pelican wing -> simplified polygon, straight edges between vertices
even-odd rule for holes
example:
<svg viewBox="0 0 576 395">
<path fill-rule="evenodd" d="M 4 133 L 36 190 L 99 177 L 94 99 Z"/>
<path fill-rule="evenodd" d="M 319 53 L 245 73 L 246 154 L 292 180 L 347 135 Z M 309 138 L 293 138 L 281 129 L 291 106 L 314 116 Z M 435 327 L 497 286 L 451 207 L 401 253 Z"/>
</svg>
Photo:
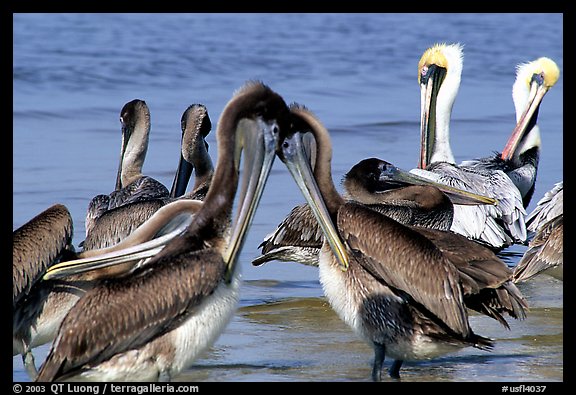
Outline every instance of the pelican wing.
<svg viewBox="0 0 576 395">
<path fill-rule="evenodd" d="M 152 199 L 169 197 L 169 191 L 163 184 L 151 177 L 147 176 L 142 176 L 122 189 L 114 191 L 110 194 L 109 210 L 126 204 L 143 201 Z"/>
<path fill-rule="evenodd" d="M 541 198 L 534 210 L 526 217 L 526 224 L 529 231 L 535 232 L 557 216 L 563 214 L 563 180 L 557 184 Z"/>
<path fill-rule="evenodd" d="M 454 187 L 497 199 L 499 203 L 495 206 L 489 205 L 467 206 L 454 204 L 454 216 L 451 230 L 496 249 L 506 247 L 516 242 L 524 243 L 527 237 L 525 221 L 526 213 L 519 190 L 505 173 L 499 170 L 482 172 L 469 169 L 462 169 L 452 164 L 444 162 L 437 162 L 430 166 L 426 170 L 414 169 L 411 172 L 439 183 L 446 184 Z"/>
<path fill-rule="evenodd" d="M 411 228 L 432 241 L 458 270 L 460 275 L 465 301 L 467 307 L 487 315 L 499 321 L 504 327 L 510 328 L 501 313 L 506 313 L 515 318 L 521 319 L 526 318 L 527 302 L 518 288 L 511 282 L 512 270 L 490 249 L 465 237 L 455 233 L 417 227 Z"/>
<path fill-rule="evenodd" d="M 277 227 L 275 231 L 267 235 L 260 245 L 262 254 L 253 260 L 252 264 L 256 266 L 261 265 L 271 260 L 294 261 L 309 265 L 318 266 L 318 254 L 324 240 L 322 230 L 320 226 L 308 204 L 303 204 L 293 208 L 289 214 L 285 218 Z"/>
<path fill-rule="evenodd" d="M 282 246 L 296 246 L 321 248 L 323 241 L 323 237 L 322 230 L 311 209 L 306 203 L 293 208 L 289 214 L 278 226 L 274 233 L 267 236 L 260 246 L 264 254 L 275 248 Z"/>
<path fill-rule="evenodd" d="M 526 252 L 514 270 L 514 282 L 524 281 L 545 270 L 554 267 L 558 267 L 563 265 L 563 214 L 541 226 L 536 236 L 532 239 Z"/>
<path fill-rule="evenodd" d="M 472 333 L 468 324 L 458 270 L 444 258 L 441 252 L 432 242 L 413 230 L 387 217 L 355 203 L 347 203 L 339 210 L 337 222 L 340 234 L 353 251 L 353 254 L 362 266 L 377 279 L 393 289 L 409 296 L 442 321 L 455 332 L 465 337 Z"/>
<path fill-rule="evenodd" d="M 40 279 L 48 267 L 57 262 L 67 253 L 73 251 L 72 243 L 73 225 L 71 214 L 66 207 L 60 204 L 56 204 L 41 213 L 13 232 L 13 305 L 15 306 L 19 300 L 27 294 L 35 282 Z"/>
<path fill-rule="evenodd" d="M 90 250 L 104 248 L 112 246 L 123 240 L 147 220 L 166 203 L 166 199 L 154 199 L 150 200 L 134 202 L 109 210 L 102 214 L 96 221 L 82 244 L 83 250 Z"/>
<path fill-rule="evenodd" d="M 208 296 L 212 294 L 223 278 L 225 270 L 225 265 L 220 254 L 211 249 L 194 252 L 184 252 L 178 255 L 162 252 L 155 257 L 155 261 L 138 273 L 119 281 L 115 279 L 101 283 L 87 293 L 70 311 L 62 323 L 58 335 L 38 377 L 38 381 L 51 381 L 61 376 L 71 374 L 85 365 L 96 365 L 119 353 L 137 348 L 172 329 L 194 312 L 196 307 Z M 180 244 L 191 243 L 183 237 Z"/>
<path fill-rule="evenodd" d="M 500 286 L 506 281 L 510 280 L 512 272 L 508 267 L 492 250 L 461 235 L 451 232 L 440 231 L 419 227 L 412 227 L 410 228 L 432 241 L 458 270 L 474 277 L 480 288 L 484 288 L 489 287 L 494 288 Z"/>
<path fill-rule="evenodd" d="M 92 198 L 90 202 L 88 207 L 85 222 L 86 237 L 88 235 L 95 225 L 100 216 L 104 214 L 109 208 L 110 198 L 108 195 L 100 194 Z"/>
</svg>

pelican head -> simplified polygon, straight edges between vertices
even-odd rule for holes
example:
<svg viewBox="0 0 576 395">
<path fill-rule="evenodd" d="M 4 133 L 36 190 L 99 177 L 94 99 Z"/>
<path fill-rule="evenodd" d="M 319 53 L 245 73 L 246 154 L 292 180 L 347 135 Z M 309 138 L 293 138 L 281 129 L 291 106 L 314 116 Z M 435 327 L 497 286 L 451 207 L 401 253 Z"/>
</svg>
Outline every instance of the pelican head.
<svg viewBox="0 0 576 395">
<path fill-rule="evenodd" d="M 424 52 L 418 64 L 418 80 L 421 90 L 421 152 L 418 168 L 425 168 L 428 164 L 439 161 L 454 163 L 454 159 L 449 142 L 449 122 L 454 101 L 459 89 L 463 62 L 463 48 L 459 43 L 451 44 L 442 43 L 433 45 Z"/>
<path fill-rule="evenodd" d="M 150 113 L 146 102 L 142 100 L 136 99 L 125 104 L 122 109 L 120 115 L 120 119 L 122 134 L 122 139 L 120 159 L 116 183 L 116 190 L 123 188 L 142 175 L 142 168 L 146 155 L 148 146 L 150 127 Z"/>
<path fill-rule="evenodd" d="M 201 104 L 191 104 L 182 115 L 181 122 L 182 137 L 181 142 L 181 153 L 179 163 L 170 194 L 173 199 L 184 194 L 192 172 L 195 169 L 197 181 L 204 177 L 211 176 L 213 169 L 212 161 L 208 153 L 208 144 L 205 139 L 212 127 L 211 121 L 205 106 Z"/>
<path fill-rule="evenodd" d="M 244 161 L 242 169 L 243 176 L 240 186 L 240 196 L 237 213 L 232 225 L 231 235 L 227 250 L 224 255 L 224 260 L 228 266 L 228 273 L 232 273 L 254 215 L 276 155 L 276 149 L 281 131 L 289 129 L 290 120 L 288 107 L 281 96 L 260 82 L 250 81 L 236 93 L 235 97 L 224 110 L 236 102 L 241 103 L 238 107 L 251 109 L 252 114 L 249 118 L 241 111 L 233 115 L 238 117 L 236 132 L 236 141 L 235 154 L 227 158 L 221 156 L 220 141 L 218 160 L 226 162 L 234 158 L 236 171 L 240 170 L 240 153 L 244 153 Z M 209 193 L 214 189 L 211 185 Z M 208 194 L 206 199 L 211 198 Z"/>
<path fill-rule="evenodd" d="M 287 167 L 312 210 L 324 233 L 325 239 L 330 246 L 342 270 L 347 270 L 349 265 L 349 257 L 343 242 L 340 237 L 334 224 L 334 219 L 331 214 L 338 202 L 330 202 L 328 196 L 323 196 L 321 190 L 331 189 L 336 200 L 341 199 L 335 192 L 329 169 L 332 152 L 328 132 L 316 117 L 307 108 L 293 103 L 290 107 L 292 118 L 292 126 L 290 130 L 282 132 L 277 150 L 277 154 Z M 317 148 L 316 161 L 313 172 L 310 155 L 312 145 Z M 326 207 L 326 203 L 332 203 L 331 211 Z M 322 183 L 321 188 L 317 182 Z M 319 175 L 316 179 L 315 174 Z"/>
<path fill-rule="evenodd" d="M 369 158 L 361 161 L 351 168 L 344 178 L 344 184 L 347 191 L 354 190 L 356 193 L 365 191 L 371 194 L 378 194 L 399 188 L 416 185 L 423 186 L 431 186 L 436 188 L 446 194 L 452 203 L 464 205 L 496 205 L 498 201 L 495 199 L 456 188 L 445 184 L 437 183 L 433 181 L 401 169 L 386 161 L 376 158 Z"/>
<path fill-rule="evenodd" d="M 560 70 L 554 61 L 545 56 L 528 63 L 520 64 L 517 68 L 517 74 L 513 88 L 513 99 L 516 111 L 517 124 L 514 129 L 501 155 L 502 159 L 515 162 L 519 162 L 521 155 L 534 147 L 540 147 L 540 134 L 537 122 L 539 107 L 543 98 L 549 89 L 553 87 L 559 78 Z"/>
</svg>

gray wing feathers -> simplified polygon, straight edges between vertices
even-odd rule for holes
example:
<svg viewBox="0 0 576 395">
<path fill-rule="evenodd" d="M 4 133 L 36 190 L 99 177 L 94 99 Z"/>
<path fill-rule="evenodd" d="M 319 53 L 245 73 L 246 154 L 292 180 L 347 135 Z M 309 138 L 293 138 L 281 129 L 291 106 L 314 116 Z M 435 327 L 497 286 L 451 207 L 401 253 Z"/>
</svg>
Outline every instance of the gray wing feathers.
<svg viewBox="0 0 576 395">
<path fill-rule="evenodd" d="M 522 258 L 514 269 L 514 282 L 524 281 L 547 269 L 563 266 L 563 214 L 544 225 L 530 242 L 527 250 Z"/>
<path fill-rule="evenodd" d="M 499 170 L 489 171 L 477 171 L 469 169 L 461 169 L 453 165 L 443 162 L 438 162 L 427 170 L 417 169 L 410 170 L 413 173 L 438 182 L 483 195 L 498 199 L 499 203 L 495 206 L 486 205 L 470 206 L 454 205 L 454 217 L 451 230 L 467 237 L 497 248 L 507 247 L 515 242 L 524 243 L 527 237 L 525 220 L 526 212 L 523 205 L 522 197 L 518 189 L 504 172 Z"/>
<path fill-rule="evenodd" d="M 261 245 L 263 254 L 270 251 L 273 248 L 280 246 L 293 245 L 315 247 L 321 248 L 323 241 L 323 236 L 322 231 L 313 213 L 307 204 L 305 204 L 294 207 L 287 217 L 281 222 L 273 233 L 267 236 Z"/>
<path fill-rule="evenodd" d="M 541 198 L 534 210 L 526 217 L 526 223 L 529 231 L 536 232 L 541 227 L 549 221 L 562 214 L 563 214 L 563 180 L 557 184 Z"/>
</svg>

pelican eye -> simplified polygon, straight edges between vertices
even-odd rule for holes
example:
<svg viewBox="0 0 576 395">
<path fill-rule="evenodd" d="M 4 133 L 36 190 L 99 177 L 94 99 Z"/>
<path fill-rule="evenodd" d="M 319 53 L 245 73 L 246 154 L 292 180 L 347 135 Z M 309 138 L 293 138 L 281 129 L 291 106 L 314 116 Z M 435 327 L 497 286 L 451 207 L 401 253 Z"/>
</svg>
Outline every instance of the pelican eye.
<svg viewBox="0 0 576 395">
<path fill-rule="evenodd" d="M 283 144 L 283 148 L 289 148 L 289 146 L 290 146 L 288 142 L 285 141 Z"/>
<path fill-rule="evenodd" d="M 421 74 L 423 76 L 425 76 L 428 72 L 428 67 L 429 66 L 425 65 L 422 67 Z"/>
<path fill-rule="evenodd" d="M 539 72 L 541 73 L 536 73 L 532 75 L 532 77 L 531 82 L 535 82 L 539 85 L 543 85 L 545 81 L 545 77 L 544 72 Z"/>
</svg>

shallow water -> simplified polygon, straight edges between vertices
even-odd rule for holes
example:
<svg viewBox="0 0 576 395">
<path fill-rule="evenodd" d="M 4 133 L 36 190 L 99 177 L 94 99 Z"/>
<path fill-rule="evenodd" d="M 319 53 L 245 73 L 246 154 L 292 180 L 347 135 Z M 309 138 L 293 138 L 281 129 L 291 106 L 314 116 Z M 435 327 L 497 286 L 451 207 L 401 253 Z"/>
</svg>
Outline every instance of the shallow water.
<svg viewBox="0 0 576 395">
<path fill-rule="evenodd" d="M 511 91 L 516 65 L 545 55 L 555 60 L 563 74 L 563 19 L 559 14 L 80 14 L 14 14 L 13 230 L 54 203 L 64 203 L 74 216 L 75 246 L 84 239 L 84 218 L 89 199 L 114 188 L 120 141 L 119 111 L 124 103 L 135 98 L 145 99 L 151 110 L 152 128 L 144 172 L 169 186 L 177 164 L 180 140 L 180 117 L 188 105 L 197 102 L 206 104 L 214 125 L 230 95 L 248 79 L 262 79 L 289 102 L 298 101 L 313 110 L 330 130 L 334 148 L 333 173 L 336 183 L 358 160 L 377 156 L 405 169 L 414 168 L 418 159 L 420 94 L 417 82 L 417 63 L 423 51 L 435 41 L 460 42 L 465 45 L 464 66 L 460 90 L 452 114 L 451 143 L 457 161 L 486 155 L 502 149 L 515 122 Z M 316 268 L 276 261 L 255 269 L 249 262 L 258 254 L 257 245 L 303 198 L 282 163 L 276 161 L 240 259 L 244 281 L 238 313 L 213 347 L 188 370 L 182 373 L 176 381 L 369 381 L 373 351 L 342 323 L 324 300 Z M 401 381 L 563 381 L 563 283 L 544 275 L 520 286 L 532 307 L 525 321 L 510 320 L 510 332 L 484 316 L 472 315 L 470 319 L 474 332 L 497 340 L 493 352 L 469 349 L 428 362 L 404 363 Z M 528 211 L 563 175 L 563 75 L 546 96 L 539 115 L 543 145 L 535 194 Z M 526 247 L 515 246 L 501 253 L 506 263 L 514 267 Z M 28 381 L 19 356 L 13 358 L 13 381 Z M 48 352 L 48 344 L 35 350 L 38 366 Z M 216 159 L 214 132 L 208 136 L 212 158 Z"/>
</svg>

